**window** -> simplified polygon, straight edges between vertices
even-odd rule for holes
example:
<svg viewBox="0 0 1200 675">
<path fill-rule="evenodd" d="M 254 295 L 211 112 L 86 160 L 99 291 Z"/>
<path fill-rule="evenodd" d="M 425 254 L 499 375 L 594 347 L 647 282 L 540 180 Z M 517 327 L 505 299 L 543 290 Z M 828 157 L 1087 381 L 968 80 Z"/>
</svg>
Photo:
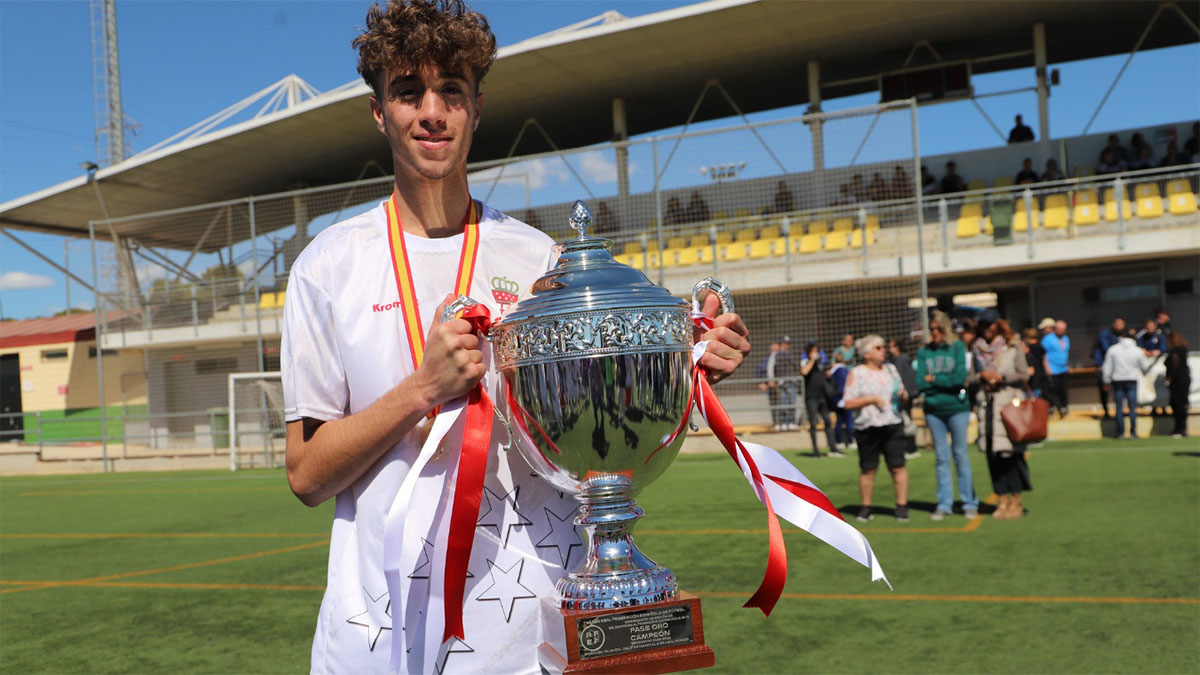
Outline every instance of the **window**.
<svg viewBox="0 0 1200 675">
<path fill-rule="evenodd" d="M 224 374 L 237 371 L 237 359 L 233 357 L 219 358 L 200 359 L 195 362 L 195 373 L 198 375 L 211 374 Z"/>
<path fill-rule="evenodd" d="M 1106 302 L 1118 302 L 1134 300 L 1145 300 L 1154 301 L 1159 298 L 1159 288 L 1157 283 L 1144 283 L 1142 284 L 1130 284 L 1103 288 L 1101 292 L 1102 300 Z"/>
<path fill-rule="evenodd" d="M 105 357 L 116 356 L 118 352 L 114 349 L 103 349 L 101 354 Z M 97 354 L 97 350 L 95 346 L 91 346 L 93 347 L 89 347 L 88 356 L 90 358 L 96 358 Z"/>
<path fill-rule="evenodd" d="M 57 349 L 53 350 L 43 350 L 41 353 L 41 357 L 43 361 L 51 360 L 64 359 L 68 358 L 69 354 L 68 349 Z"/>
</svg>

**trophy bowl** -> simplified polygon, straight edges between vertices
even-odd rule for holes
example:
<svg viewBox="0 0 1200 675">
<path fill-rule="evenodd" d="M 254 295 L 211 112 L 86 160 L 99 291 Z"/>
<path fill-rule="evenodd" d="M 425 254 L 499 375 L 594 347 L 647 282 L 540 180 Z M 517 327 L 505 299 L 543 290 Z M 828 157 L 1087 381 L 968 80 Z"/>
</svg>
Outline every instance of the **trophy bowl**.
<svg viewBox="0 0 1200 675">
<path fill-rule="evenodd" d="M 557 584 L 557 602 L 563 610 L 595 610 L 629 607 L 677 599 L 679 593 L 673 573 L 642 554 L 634 544 L 631 529 L 643 512 L 633 500 L 638 491 L 659 477 L 676 457 L 684 439 L 692 400 L 694 339 L 690 304 L 649 281 L 644 274 L 612 259 L 609 240 L 586 236 L 590 215 L 582 202 L 575 202 L 570 221 L 580 236 L 556 246 L 559 257 L 555 266 L 532 285 L 530 295 L 516 304 L 491 330 L 496 366 L 508 382 L 507 422 L 519 451 L 540 476 L 581 502 L 575 522 L 586 530 L 585 558 Z M 732 311 L 728 288 L 707 278 L 693 292 L 716 291 L 727 311 Z"/>
</svg>

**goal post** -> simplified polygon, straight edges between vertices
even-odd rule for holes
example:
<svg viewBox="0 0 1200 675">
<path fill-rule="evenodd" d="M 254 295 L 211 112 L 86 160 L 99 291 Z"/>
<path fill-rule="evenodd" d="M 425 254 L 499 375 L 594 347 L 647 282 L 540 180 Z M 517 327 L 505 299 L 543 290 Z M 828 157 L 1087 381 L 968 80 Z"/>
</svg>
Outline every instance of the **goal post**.
<svg viewBox="0 0 1200 675">
<path fill-rule="evenodd" d="M 281 373 L 277 371 L 228 373 L 228 415 L 230 447 L 230 471 L 245 467 L 276 467 L 282 465 L 283 452 L 276 452 L 276 441 L 282 441 L 285 435 L 283 412 L 284 405 Z"/>
</svg>

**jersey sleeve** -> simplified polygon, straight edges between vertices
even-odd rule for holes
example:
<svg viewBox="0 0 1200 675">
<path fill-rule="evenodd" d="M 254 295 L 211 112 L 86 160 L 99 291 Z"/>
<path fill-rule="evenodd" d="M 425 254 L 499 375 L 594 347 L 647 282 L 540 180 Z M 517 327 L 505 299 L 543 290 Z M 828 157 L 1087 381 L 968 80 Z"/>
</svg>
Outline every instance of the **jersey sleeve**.
<svg viewBox="0 0 1200 675">
<path fill-rule="evenodd" d="M 285 298 L 284 323 L 281 339 L 281 374 L 284 391 L 284 418 L 289 422 L 307 418 L 328 421 L 344 417 L 348 408 L 349 395 L 346 376 L 336 334 L 332 300 L 328 293 L 299 269 L 293 268 Z"/>
</svg>

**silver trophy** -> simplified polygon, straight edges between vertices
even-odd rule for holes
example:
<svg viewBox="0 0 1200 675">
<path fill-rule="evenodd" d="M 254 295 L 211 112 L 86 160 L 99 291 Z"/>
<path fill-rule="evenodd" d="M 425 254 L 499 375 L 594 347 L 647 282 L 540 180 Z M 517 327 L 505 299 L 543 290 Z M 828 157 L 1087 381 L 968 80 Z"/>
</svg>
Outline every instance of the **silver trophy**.
<svg viewBox="0 0 1200 675">
<path fill-rule="evenodd" d="M 693 383 L 693 324 L 688 303 L 649 281 L 643 273 L 615 261 L 609 251 L 612 241 L 586 235 L 591 216 L 584 202 L 575 202 L 569 222 L 579 236 L 557 246 L 558 263 L 532 285 L 531 295 L 514 306 L 491 330 L 496 366 L 505 377 L 516 406 L 508 405 L 508 422 L 521 453 L 536 472 L 559 489 L 576 496 L 580 504 L 575 523 L 586 529 L 586 558 L 557 583 L 557 603 L 562 610 L 599 610 L 640 606 L 679 598 L 675 575 L 638 551 L 630 530 L 643 513 L 633 500 L 638 491 L 659 477 L 674 460 L 686 435 Z M 729 289 L 710 278 L 697 285 L 693 295 L 709 291 L 719 294 L 724 311 L 733 311 Z"/>
</svg>

